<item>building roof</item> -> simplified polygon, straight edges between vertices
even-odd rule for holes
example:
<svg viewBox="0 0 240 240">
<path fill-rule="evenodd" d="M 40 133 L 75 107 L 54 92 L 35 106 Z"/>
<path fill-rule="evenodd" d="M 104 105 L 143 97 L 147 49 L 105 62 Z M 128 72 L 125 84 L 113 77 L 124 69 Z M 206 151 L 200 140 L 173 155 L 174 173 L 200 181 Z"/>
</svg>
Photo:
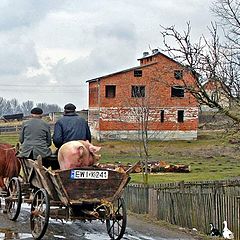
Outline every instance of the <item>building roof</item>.
<svg viewBox="0 0 240 240">
<path fill-rule="evenodd" d="M 157 55 L 161 54 L 167 57 L 166 55 L 162 53 L 157 49 L 153 49 L 152 52 L 152 53 L 147 52 L 143 52 L 143 57 L 137 59 L 137 60 L 141 60 L 147 58 Z M 173 60 L 172 58 L 171 60 Z"/>
<path fill-rule="evenodd" d="M 109 77 L 115 75 L 120 74 L 131 71 L 136 69 L 140 69 L 156 64 L 156 62 L 152 62 L 154 63 L 151 63 L 144 65 L 134 67 L 120 71 L 109 74 L 99 77 L 92 79 L 87 80 L 86 82 L 94 82 L 99 80 L 103 78 Z"/>
<path fill-rule="evenodd" d="M 141 69 L 155 64 L 158 62 L 152 62 L 152 63 L 141 65 L 134 67 L 123 70 L 109 74 L 105 75 L 95 78 L 87 80 L 86 82 L 95 82 L 100 80 L 100 79 L 109 77 L 115 75 L 120 74 L 131 71 L 135 69 Z M 158 55 L 161 55 L 174 62 L 187 69 L 184 65 L 180 63 L 168 56 L 164 54 L 157 49 L 153 49 L 151 54 L 147 53 L 149 52 L 144 52 L 143 55 L 143 57 L 137 59 L 137 60 L 141 60 L 144 59 Z M 188 70 L 191 72 L 191 71 L 189 68 Z"/>
</svg>

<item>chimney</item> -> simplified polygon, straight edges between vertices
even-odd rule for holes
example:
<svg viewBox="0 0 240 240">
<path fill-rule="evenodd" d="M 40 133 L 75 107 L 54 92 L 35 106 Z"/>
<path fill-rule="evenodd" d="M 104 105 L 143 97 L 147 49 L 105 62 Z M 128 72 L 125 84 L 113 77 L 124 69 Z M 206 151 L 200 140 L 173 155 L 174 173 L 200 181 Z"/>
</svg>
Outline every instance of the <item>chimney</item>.
<svg viewBox="0 0 240 240">
<path fill-rule="evenodd" d="M 149 55 L 149 52 L 143 52 L 143 57 L 145 57 Z"/>
<path fill-rule="evenodd" d="M 155 54 L 159 52 L 159 50 L 157 49 L 153 49 L 152 52 L 152 54 Z"/>
</svg>

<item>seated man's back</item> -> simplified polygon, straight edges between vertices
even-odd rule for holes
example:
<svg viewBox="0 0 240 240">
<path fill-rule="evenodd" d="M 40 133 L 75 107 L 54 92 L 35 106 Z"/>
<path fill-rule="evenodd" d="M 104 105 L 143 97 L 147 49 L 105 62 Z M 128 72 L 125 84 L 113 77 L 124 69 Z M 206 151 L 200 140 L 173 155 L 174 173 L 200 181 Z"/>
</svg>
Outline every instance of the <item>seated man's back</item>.
<svg viewBox="0 0 240 240">
<path fill-rule="evenodd" d="M 65 143 L 69 141 L 76 140 L 87 140 L 91 143 L 91 135 L 90 130 L 88 124 L 85 119 L 81 118 L 75 111 L 76 107 L 72 104 L 66 104 L 64 108 L 64 112 L 63 117 L 59 119 L 56 123 L 54 127 L 53 142 L 56 147 L 59 148 Z"/>
<path fill-rule="evenodd" d="M 19 156 L 22 157 L 26 158 L 37 159 L 37 158 L 39 154 L 43 158 L 50 156 L 52 152 L 50 148 L 51 144 L 51 136 L 50 127 L 48 123 L 43 120 L 42 119 L 42 113 L 43 113 L 42 109 L 38 108 L 33 108 L 31 111 L 31 119 L 27 121 L 23 122 L 19 136 L 19 140 L 21 144 L 20 152 Z"/>
</svg>

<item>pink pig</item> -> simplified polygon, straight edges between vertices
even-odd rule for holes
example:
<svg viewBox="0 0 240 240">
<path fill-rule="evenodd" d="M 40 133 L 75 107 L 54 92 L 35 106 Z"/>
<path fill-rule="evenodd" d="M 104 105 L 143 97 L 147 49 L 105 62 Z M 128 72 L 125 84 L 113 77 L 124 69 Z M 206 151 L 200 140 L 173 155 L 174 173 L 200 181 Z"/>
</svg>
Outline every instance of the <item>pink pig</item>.
<svg viewBox="0 0 240 240">
<path fill-rule="evenodd" d="M 66 143 L 61 146 L 58 152 L 58 159 L 61 171 L 62 170 L 69 169 L 73 168 L 80 167 L 90 166 L 97 162 L 100 159 L 100 155 L 95 154 L 102 148 L 93 145 L 88 141 L 79 140 L 77 141 L 70 141 Z"/>
</svg>

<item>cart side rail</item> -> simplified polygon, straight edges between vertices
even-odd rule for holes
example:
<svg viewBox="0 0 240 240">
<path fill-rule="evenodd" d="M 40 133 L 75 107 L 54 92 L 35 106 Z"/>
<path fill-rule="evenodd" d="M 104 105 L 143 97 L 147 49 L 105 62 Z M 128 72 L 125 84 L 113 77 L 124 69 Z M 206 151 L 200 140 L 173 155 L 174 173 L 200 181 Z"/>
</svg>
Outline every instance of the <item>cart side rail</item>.
<svg viewBox="0 0 240 240">
<path fill-rule="evenodd" d="M 42 165 L 42 160 L 40 156 L 37 160 L 27 159 L 22 158 L 20 159 L 22 167 L 24 180 L 25 182 L 30 184 L 30 186 L 32 186 L 41 189 L 39 188 L 44 188 L 48 193 L 53 200 L 58 201 L 59 201 L 59 198 L 53 182 L 52 182 L 50 177 L 49 177 L 51 170 L 49 170 Z"/>
</svg>

